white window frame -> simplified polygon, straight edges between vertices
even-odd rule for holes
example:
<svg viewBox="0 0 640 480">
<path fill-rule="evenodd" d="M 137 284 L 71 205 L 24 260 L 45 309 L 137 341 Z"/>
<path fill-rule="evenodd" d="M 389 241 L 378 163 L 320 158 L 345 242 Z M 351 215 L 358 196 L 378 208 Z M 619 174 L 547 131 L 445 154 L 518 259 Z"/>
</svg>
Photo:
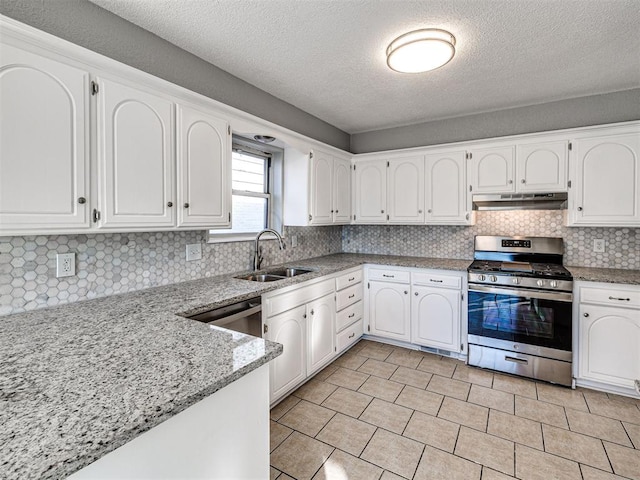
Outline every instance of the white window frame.
<svg viewBox="0 0 640 480">
<path fill-rule="evenodd" d="M 269 158 L 265 174 L 267 178 L 267 193 L 254 192 L 242 190 L 232 190 L 232 194 L 267 199 L 267 215 L 266 228 L 270 228 L 282 233 L 283 229 L 282 219 L 283 201 L 283 179 L 284 149 L 260 143 L 241 137 L 233 136 L 233 149 L 257 157 Z M 258 232 L 242 232 L 232 233 L 211 229 L 208 233 L 207 243 L 217 243 L 241 241 L 253 241 Z M 263 239 L 270 239 L 266 234 Z M 233 211 L 232 213 L 232 224 L 233 222 Z"/>
</svg>

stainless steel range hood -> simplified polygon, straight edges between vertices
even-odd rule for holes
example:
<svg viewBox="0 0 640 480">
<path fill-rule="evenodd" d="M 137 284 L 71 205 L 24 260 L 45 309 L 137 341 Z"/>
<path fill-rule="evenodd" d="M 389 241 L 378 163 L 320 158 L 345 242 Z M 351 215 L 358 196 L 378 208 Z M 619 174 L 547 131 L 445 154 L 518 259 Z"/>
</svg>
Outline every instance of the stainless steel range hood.
<svg viewBox="0 0 640 480">
<path fill-rule="evenodd" d="M 473 209 L 481 211 L 512 210 L 558 210 L 567 208 L 567 201 L 568 195 L 565 191 L 560 193 L 542 193 L 520 194 L 497 194 L 473 195 Z"/>
</svg>

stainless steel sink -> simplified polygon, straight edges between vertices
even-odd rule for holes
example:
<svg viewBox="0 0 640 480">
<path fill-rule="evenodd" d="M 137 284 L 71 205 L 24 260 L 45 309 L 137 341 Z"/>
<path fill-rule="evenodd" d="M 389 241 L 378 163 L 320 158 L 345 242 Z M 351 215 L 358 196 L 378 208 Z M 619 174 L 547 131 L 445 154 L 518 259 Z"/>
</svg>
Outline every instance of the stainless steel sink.
<svg viewBox="0 0 640 480">
<path fill-rule="evenodd" d="M 252 274 L 236 277 L 235 278 L 244 280 L 260 282 L 270 282 L 280 280 L 287 278 L 293 277 L 307 273 L 313 272 L 313 270 L 293 267 L 285 267 L 276 269 L 268 270 L 264 273 L 260 274 Z"/>
<path fill-rule="evenodd" d="M 236 277 L 234 278 L 240 279 L 259 282 L 270 282 L 284 279 L 286 277 L 269 274 L 252 274 L 250 275 Z"/>
<path fill-rule="evenodd" d="M 306 269 L 293 267 L 286 267 L 288 268 L 283 268 L 271 270 L 267 270 L 267 274 L 285 277 L 292 277 L 297 276 L 303 274 L 312 272 L 313 270 Z"/>
</svg>

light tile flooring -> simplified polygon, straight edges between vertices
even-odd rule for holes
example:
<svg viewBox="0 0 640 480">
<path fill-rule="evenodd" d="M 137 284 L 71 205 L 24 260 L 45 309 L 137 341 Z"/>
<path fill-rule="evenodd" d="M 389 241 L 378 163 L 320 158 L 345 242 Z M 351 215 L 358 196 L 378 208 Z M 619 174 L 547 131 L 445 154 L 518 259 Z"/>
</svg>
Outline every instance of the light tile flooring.
<svg viewBox="0 0 640 480">
<path fill-rule="evenodd" d="M 497 480 L 515 478 L 526 480 L 571 480 L 640 479 L 640 401 L 584 389 L 573 390 L 469 367 L 453 359 L 368 341 L 362 341 L 271 410 L 271 479 L 392 480 L 396 479 Z"/>
</svg>

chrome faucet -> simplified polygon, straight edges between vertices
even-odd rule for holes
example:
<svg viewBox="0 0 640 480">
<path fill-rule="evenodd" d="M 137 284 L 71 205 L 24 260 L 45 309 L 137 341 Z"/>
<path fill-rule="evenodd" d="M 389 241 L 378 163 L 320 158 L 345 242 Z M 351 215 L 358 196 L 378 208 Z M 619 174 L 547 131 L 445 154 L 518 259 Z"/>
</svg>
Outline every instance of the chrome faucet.
<svg viewBox="0 0 640 480">
<path fill-rule="evenodd" d="M 253 267 L 255 271 L 259 270 L 262 262 L 263 258 L 261 254 L 261 249 L 259 246 L 259 241 L 261 236 L 265 233 L 271 233 L 275 235 L 279 242 L 279 246 L 281 250 L 285 250 L 285 244 L 283 239 L 280 234 L 276 231 L 272 229 L 264 229 L 256 235 L 255 242 L 255 249 Z"/>
</svg>

